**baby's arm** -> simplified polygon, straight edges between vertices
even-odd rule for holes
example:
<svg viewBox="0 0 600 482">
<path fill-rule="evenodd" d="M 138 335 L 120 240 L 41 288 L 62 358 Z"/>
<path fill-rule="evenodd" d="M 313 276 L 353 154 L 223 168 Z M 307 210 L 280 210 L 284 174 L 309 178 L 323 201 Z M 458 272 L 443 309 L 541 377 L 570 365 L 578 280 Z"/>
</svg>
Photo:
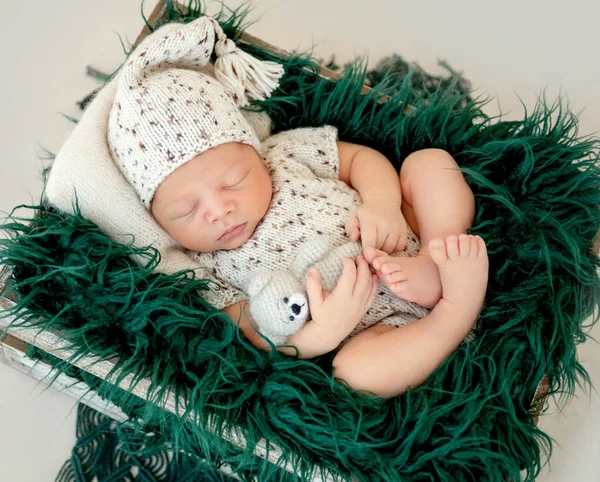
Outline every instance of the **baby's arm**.
<svg viewBox="0 0 600 482">
<path fill-rule="evenodd" d="M 333 362 L 336 377 L 343 380 L 353 389 L 366 391 L 384 397 L 395 396 L 423 383 L 429 376 L 458 346 L 474 325 L 484 302 L 487 287 L 489 264 L 485 242 L 479 237 L 462 234 L 448 236 L 446 240 L 438 239 L 432 240 L 429 245 L 432 258 L 439 269 L 443 292 L 443 297 L 428 315 L 411 324 L 398 327 L 375 325 L 352 338 L 337 354 Z"/>
<path fill-rule="evenodd" d="M 378 200 L 382 199 L 387 202 L 391 202 L 399 206 L 401 205 L 401 188 L 398 179 L 398 174 L 391 163 L 384 155 L 373 149 L 361 145 L 338 141 L 339 169 L 339 176 L 341 180 L 358 191 L 364 202 L 371 199 Z"/>
<path fill-rule="evenodd" d="M 287 344 L 296 348 L 278 347 L 278 351 L 288 355 L 296 355 L 300 358 L 313 358 L 333 350 L 348 336 L 360 321 L 373 302 L 377 288 L 377 276 L 370 273 L 368 265 L 363 257 L 359 256 L 355 264 L 350 258 L 343 258 L 344 269 L 334 290 L 330 293 L 324 292 L 317 272 L 313 270 L 309 275 L 307 283 L 307 292 L 313 320 L 306 323 L 302 329 L 288 339 Z M 269 351 L 270 347 L 259 334 L 245 301 L 227 307 L 222 310 L 237 324 L 251 343 L 258 348 Z"/>
<path fill-rule="evenodd" d="M 361 196 L 363 203 L 352 214 L 346 225 L 346 232 L 351 239 L 356 241 L 361 237 L 363 249 L 370 246 L 390 253 L 404 250 L 407 242 L 407 225 L 401 210 L 402 197 L 400 181 L 394 168 L 388 159 L 376 150 L 364 146 L 338 141 L 339 169 L 339 179 L 358 191 Z"/>
<path fill-rule="evenodd" d="M 332 330 L 327 330 L 313 321 L 308 321 L 298 332 L 289 338 L 287 344 L 297 348 L 283 347 L 279 347 L 277 350 L 286 355 L 293 356 L 298 354 L 299 358 L 306 359 L 312 358 L 329 352 L 335 349 L 344 337 L 336 333 Z M 256 324 L 253 319 L 246 301 L 242 301 L 221 309 L 221 311 L 227 314 L 240 328 L 248 340 L 253 346 L 266 351 L 270 351 L 271 347 L 260 335 Z"/>
<path fill-rule="evenodd" d="M 244 300 L 223 308 L 221 311 L 229 316 L 234 324 L 238 325 L 250 343 L 254 346 L 267 351 L 268 346 L 259 334 L 256 326 L 257 326 L 250 313 L 247 300 Z"/>
</svg>

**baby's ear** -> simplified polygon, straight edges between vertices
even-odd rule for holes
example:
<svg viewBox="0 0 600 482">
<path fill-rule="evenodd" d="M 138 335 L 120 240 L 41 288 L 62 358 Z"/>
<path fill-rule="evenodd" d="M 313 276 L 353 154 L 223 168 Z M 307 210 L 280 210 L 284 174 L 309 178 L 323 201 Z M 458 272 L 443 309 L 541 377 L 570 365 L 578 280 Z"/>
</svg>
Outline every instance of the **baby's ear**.
<svg viewBox="0 0 600 482">
<path fill-rule="evenodd" d="M 247 291 L 247 295 L 250 297 L 254 297 L 258 295 L 271 281 L 273 277 L 273 272 L 264 272 L 256 275 L 250 280 Z"/>
</svg>

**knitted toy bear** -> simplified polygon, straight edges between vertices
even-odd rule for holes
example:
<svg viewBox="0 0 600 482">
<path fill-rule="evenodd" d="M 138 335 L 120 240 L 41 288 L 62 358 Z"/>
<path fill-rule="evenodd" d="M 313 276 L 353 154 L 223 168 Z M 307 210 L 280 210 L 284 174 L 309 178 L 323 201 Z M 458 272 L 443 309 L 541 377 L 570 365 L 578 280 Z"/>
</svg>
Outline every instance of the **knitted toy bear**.
<svg viewBox="0 0 600 482">
<path fill-rule="evenodd" d="M 306 282 L 308 270 L 313 267 L 319 272 L 324 290 L 331 292 L 335 287 L 343 269 L 342 258 L 344 256 L 354 259 L 361 253 L 361 243 L 349 242 L 331 250 L 328 239 L 324 236 L 314 236 L 305 243 L 298 251 L 294 265 L 288 270 L 281 270 L 259 273 L 251 279 L 246 290 L 249 297 L 250 312 L 258 326 L 260 332 L 275 344 L 284 344 L 288 337 L 299 331 L 310 317 L 309 307 L 306 289 Z"/>
</svg>

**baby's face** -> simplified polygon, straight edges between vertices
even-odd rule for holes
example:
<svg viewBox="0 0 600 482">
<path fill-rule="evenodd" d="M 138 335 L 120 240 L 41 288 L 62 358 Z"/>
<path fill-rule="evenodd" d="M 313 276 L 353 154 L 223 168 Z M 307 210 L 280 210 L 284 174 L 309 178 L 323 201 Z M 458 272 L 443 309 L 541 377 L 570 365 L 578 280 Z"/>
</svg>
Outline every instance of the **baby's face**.
<svg viewBox="0 0 600 482">
<path fill-rule="evenodd" d="M 152 215 L 167 232 L 185 248 L 196 251 L 205 252 L 234 249 L 240 246 L 250 238 L 258 224 L 266 214 L 272 195 L 272 182 L 265 163 L 253 147 L 239 143 L 226 143 L 211 149 L 197 156 L 174 171 L 159 186 L 152 201 L 151 208 Z"/>
</svg>

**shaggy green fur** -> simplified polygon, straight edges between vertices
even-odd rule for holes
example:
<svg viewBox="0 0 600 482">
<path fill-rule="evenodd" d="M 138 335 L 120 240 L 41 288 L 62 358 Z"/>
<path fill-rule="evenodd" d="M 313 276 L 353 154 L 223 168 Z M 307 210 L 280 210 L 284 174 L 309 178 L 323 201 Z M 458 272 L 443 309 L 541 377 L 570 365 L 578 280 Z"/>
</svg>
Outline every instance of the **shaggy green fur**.
<svg viewBox="0 0 600 482">
<path fill-rule="evenodd" d="M 240 471 L 260 465 L 260 481 L 281 480 L 281 471 L 273 465 L 257 462 L 251 448 L 262 436 L 284 449 L 283 460 L 303 467 L 302 478 L 308 479 L 311 466 L 348 478 L 352 474 L 363 480 L 417 481 L 472 480 L 477 481 L 534 480 L 551 440 L 535 426 L 528 409 L 537 384 L 545 373 L 553 378 L 553 391 L 571 395 L 577 383 L 589 381 L 576 356 L 576 344 L 586 339 L 583 323 L 599 304 L 598 258 L 589 250 L 600 227 L 600 177 L 598 139 L 577 137 L 577 120 L 560 99 L 549 107 L 543 99 L 521 122 L 488 118 L 481 109 L 486 101 L 474 100 L 452 88 L 429 91 L 411 86 L 411 74 L 403 78 L 386 77 L 366 96 L 359 94 L 367 72 L 361 65 L 349 70 L 338 83 L 327 82 L 316 76 L 316 61 L 299 55 L 285 60 L 286 76 L 274 97 L 262 103 L 279 130 L 311 125 L 335 124 L 341 139 L 376 147 L 399 168 L 406 155 L 431 146 L 448 150 L 463 168 L 476 197 L 477 211 L 472 231 L 486 239 L 491 263 L 490 283 L 476 341 L 459 347 L 422 386 L 390 401 L 372 398 L 343 387 L 331 378 L 331 355 L 307 362 L 262 352 L 250 346 L 228 318 L 203 301 L 196 292 L 207 288 L 204 281 L 186 278 L 186 272 L 170 276 L 151 273 L 159 254 L 151 248 L 140 250 L 111 241 L 81 215 L 67 216 L 44 206 L 30 206 L 31 214 L 2 226 L 12 239 L 1 242 L 0 262 L 15 268 L 19 323 L 60 330 L 76 350 L 71 360 L 93 353 L 107 359 L 119 354 L 116 372 L 122 377 L 130 373 L 153 380 L 149 404 L 98 380 L 92 384 L 101 394 L 143 420 L 176 448 L 229 461 Z M 243 452 L 205 431 L 208 414 L 227 426 L 239 425 L 250 446 Z M 167 387 L 185 398 L 192 423 L 174 417 L 153 406 L 164 398 Z M 134 252 L 144 252 L 147 265 L 137 266 L 128 257 Z M 256 56 L 273 58 L 258 48 L 249 48 Z M 239 25 L 240 17 L 234 12 L 227 25 Z M 392 96 L 385 104 L 376 102 L 383 93 Z M 403 106 L 414 105 L 417 110 L 407 116 Z M 31 314 L 42 318 L 34 323 L 26 319 Z M 34 228 L 18 223 L 32 220 Z M 172 8 L 172 19 L 182 19 Z"/>
<path fill-rule="evenodd" d="M 113 420 L 80 403 L 78 408 L 77 421 L 77 440 L 69 460 L 64 464 L 56 478 L 56 482 L 85 482 L 96 479 L 105 482 L 139 481 L 156 482 L 170 481 L 175 482 L 232 482 L 236 480 L 206 465 L 197 457 L 186 455 L 180 452 L 173 453 L 169 450 L 169 446 L 153 434 L 148 434 L 125 424 L 121 425 L 115 424 Z"/>
<path fill-rule="evenodd" d="M 152 481 L 153 476 L 160 480 L 198 482 L 203 474 L 210 481 L 231 479 L 210 471 L 226 464 L 243 480 L 276 480 L 280 482 L 292 482 L 298 479 L 293 475 L 278 469 L 264 459 L 253 456 L 250 449 L 244 451 L 231 444 L 225 444 L 215 435 L 205 433 L 203 437 L 197 437 L 197 427 L 189 423 L 184 424 L 177 433 L 177 438 L 173 439 L 173 431 L 161 427 L 180 427 L 181 421 L 166 411 L 149 408 L 145 401 L 37 348 L 30 346 L 27 355 L 34 359 L 42 359 L 57 369 L 55 377 L 62 373 L 84 382 L 93 390 L 119 404 L 130 418 L 126 423 L 108 422 L 105 417 L 87 409 L 78 418 L 77 436 L 79 440 L 72 451 L 72 456 L 64 465 L 57 479 L 59 482 L 92 480 L 95 475 L 104 482 L 115 480 L 124 480 L 123 473 L 136 466 L 139 470 L 138 478 L 132 480 Z M 163 464 L 168 450 L 179 455 L 171 459 L 168 467 Z M 186 446 L 186 452 L 176 451 L 178 446 Z"/>
</svg>

